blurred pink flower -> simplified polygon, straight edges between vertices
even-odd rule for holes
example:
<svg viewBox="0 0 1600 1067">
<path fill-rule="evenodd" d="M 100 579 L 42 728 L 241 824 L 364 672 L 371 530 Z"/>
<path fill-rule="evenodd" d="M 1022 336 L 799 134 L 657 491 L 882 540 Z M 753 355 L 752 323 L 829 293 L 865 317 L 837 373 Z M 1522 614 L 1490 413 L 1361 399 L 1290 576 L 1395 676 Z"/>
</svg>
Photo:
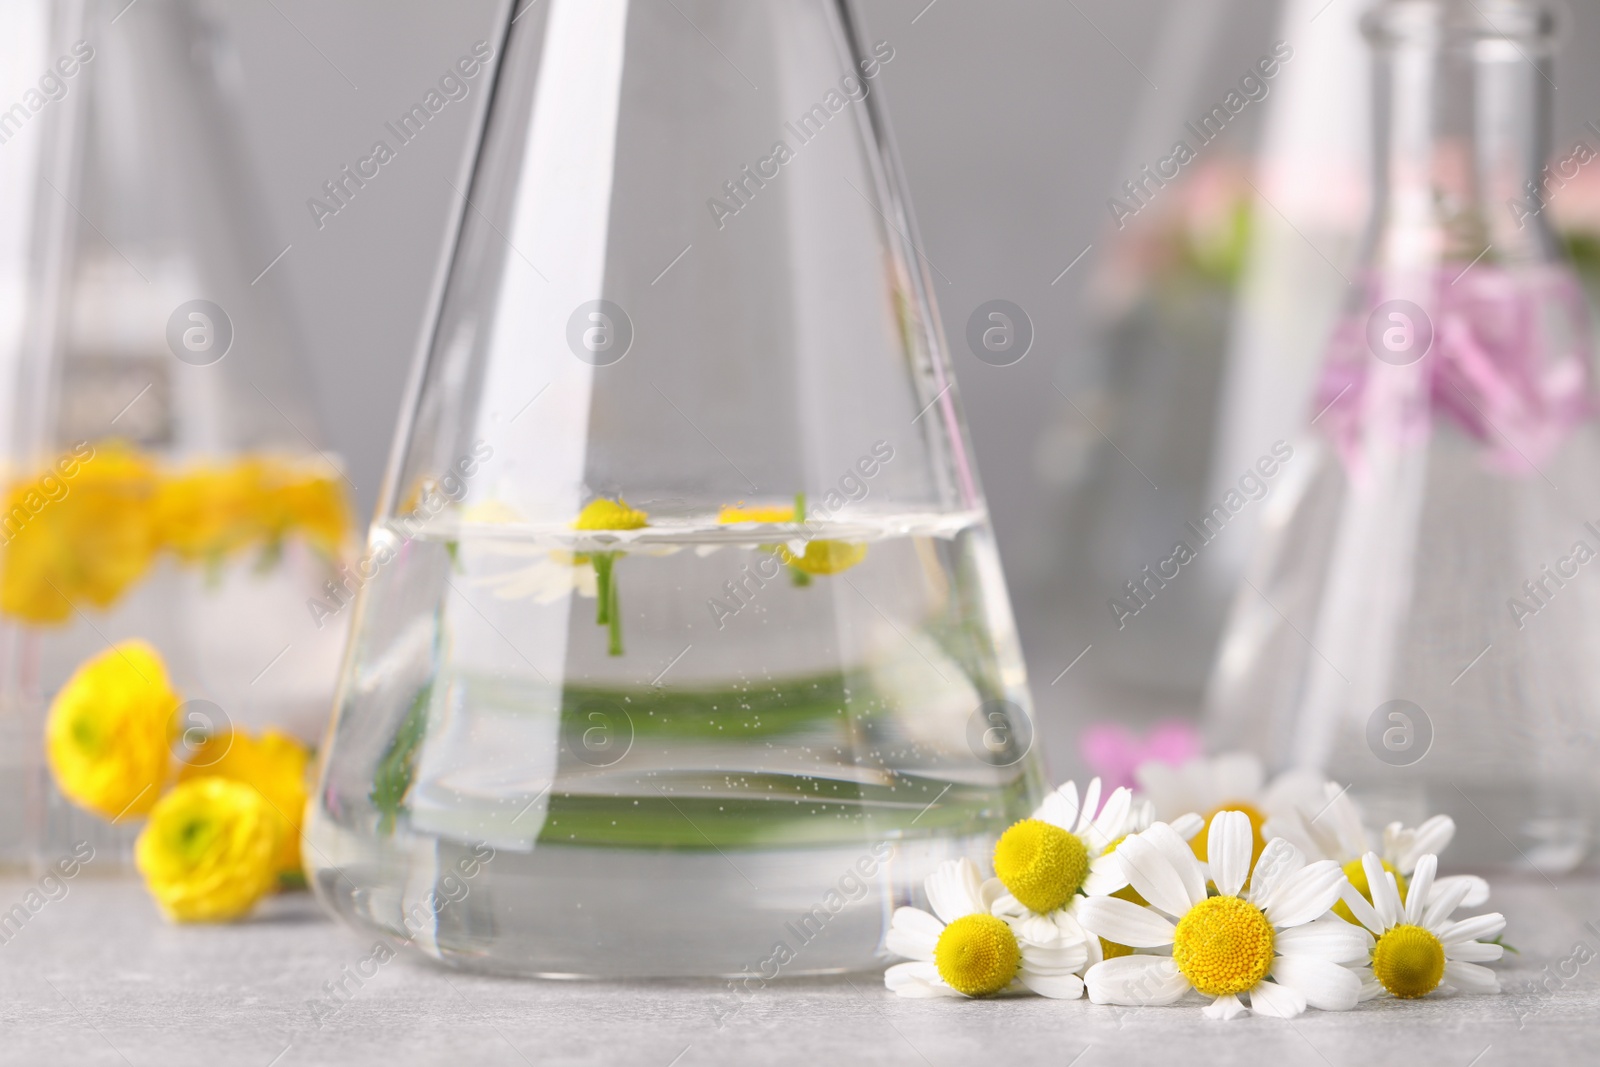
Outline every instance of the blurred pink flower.
<svg viewBox="0 0 1600 1067">
<path fill-rule="evenodd" d="M 1202 754 L 1202 745 L 1198 730 L 1189 722 L 1180 718 L 1157 722 L 1142 737 L 1120 723 L 1106 722 L 1095 723 L 1085 729 L 1080 738 L 1080 753 L 1092 772 L 1102 779 L 1107 789 L 1134 785 L 1134 770 L 1148 761 L 1178 766 Z"/>
</svg>

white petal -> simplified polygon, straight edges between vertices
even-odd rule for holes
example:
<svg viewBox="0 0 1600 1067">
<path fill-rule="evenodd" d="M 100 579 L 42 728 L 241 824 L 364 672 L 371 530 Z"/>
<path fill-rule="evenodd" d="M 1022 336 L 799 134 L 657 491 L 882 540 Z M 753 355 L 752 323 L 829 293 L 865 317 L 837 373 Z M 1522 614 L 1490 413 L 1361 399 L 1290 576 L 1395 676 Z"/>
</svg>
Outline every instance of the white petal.
<svg viewBox="0 0 1600 1067">
<path fill-rule="evenodd" d="M 1115 853 L 1107 853 L 1093 859 L 1082 887 L 1083 893 L 1088 896 L 1104 896 L 1113 893 L 1129 884 L 1123 865 L 1116 857 Z"/>
<path fill-rule="evenodd" d="M 1021 946 L 1022 959 L 1021 968 L 1037 975 L 1061 975 L 1081 972 L 1088 964 L 1088 951 L 1084 941 L 1071 942 L 1062 940 L 1045 946 L 1023 942 Z"/>
<path fill-rule="evenodd" d="M 1045 945 L 1052 944 L 1059 939 L 1059 930 L 1051 917 L 1030 912 L 1011 921 L 1012 928 L 1018 937 L 1037 944 Z"/>
<path fill-rule="evenodd" d="M 1007 893 L 1003 893 L 991 899 L 990 910 L 993 915 L 1004 917 L 1019 917 L 1029 914 L 1029 910 L 1012 896 Z M 986 891 L 984 896 L 988 896 Z"/>
<path fill-rule="evenodd" d="M 1368 958 L 1373 942 L 1372 937 L 1361 927 L 1336 916 L 1329 917 L 1277 932 L 1274 949 L 1283 956 L 1309 956 L 1336 963 L 1363 961 Z"/>
<path fill-rule="evenodd" d="M 1446 946 L 1445 953 L 1447 960 L 1457 960 L 1476 963 L 1491 962 L 1503 958 L 1503 946 L 1499 944 L 1469 941 Z"/>
<path fill-rule="evenodd" d="M 1436 880 L 1431 886 L 1420 924 L 1425 928 L 1431 930 L 1436 929 L 1448 920 L 1464 898 L 1473 888 L 1470 882 L 1457 879 L 1441 891 Z M 1415 893 L 1407 899 L 1409 912 L 1409 899 L 1413 899 L 1421 893 Z"/>
<path fill-rule="evenodd" d="M 902 907 L 896 909 L 891 921 L 891 927 L 886 936 L 885 943 L 889 951 L 912 960 L 931 961 L 934 957 L 934 949 L 945 927 L 935 917 L 919 909 Z"/>
<path fill-rule="evenodd" d="M 1119 787 L 1110 794 L 1100 812 L 1093 820 L 1085 835 L 1092 846 L 1091 855 L 1096 855 L 1104 851 L 1113 842 L 1130 832 L 1131 826 L 1132 792 L 1124 787 Z"/>
<path fill-rule="evenodd" d="M 1170 824 L 1183 840 L 1188 841 L 1193 839 L 1205 826 L 1205 819 L 1197 813 L 1190 812 L 1172 819 Z"/>
<path fill-rule="evenodd" d="M 1212 877 L 1220 895 L 1237 896 L 1249 876 L 1253 841 L 1253 830 L 1248 816 L 1239 811 L 1222 811 L 1212 818 L 1208 836 L 1208 860 Z"/>
<path fill-rule="evenodd" d="M 1111 942 L 1136 948 L 1159 947 L 1172 944 L 1176 928 L 1174 924 L 1153 910 L 1116 897 L 1092 897 L 1080 902 L 1077 909 L 1078 922 L 1088 931 Z"/>
<path fill-rule="evenodd" d="M 1269 973 L 1280 985 L 1288 987 L 1302 996 L 1308 1006 L 1329 1011 L 1343 1011 L 1352 1009 L 1359 1000 L 1361 981 L 1353 971 L 1334 962 L 1307 956 L 1280 956 L 1275 960 Z"/>
<path fill-rule="evenodd" d="M 1190 986 L 1169 957 L 1136 954 L 1103 961 L 1091 968 L 1085 976 L 1085 983 L 1091 1001 L 1097 1004 L 1116 1004 L 1130 1006 L 1164 1005 L 1174 1003 L 1188 991 Z"/>
<path fill-rule="evenodd" d="M 1302 1013 L 1306 1007 L 1305 996 L 1295 989 L 1268 981 L 1262 981 L 1250 990 L 1251 1008 L 1256 1014 L 1287 1019 L 1291 1019 Z"/>
<path fill-rule="evenodd" d="M 1382 985 L 1375 977 L 1369 968 L 1355 971 L 1361 981 L 1361 989 L 1359 1001 L 1364 1002 L 1383 995 L 1386 991 Z"/>
<path fill-rule="evenodd" d="M 1319 811 L 1331 792 L 1326 788 L 1329 784 L 1324 775 L 1314 770 L 1300 768 L 1286 771 L 1273 780 L 1263 791 L 1259 805 L 1264 813 L 1270 815 L 1297 807 Z"/>
<path fill-rule="evenodd" d="M 1166 859 L 1180 880 L 1185 897 L 1191 906 L 1207 897 L 1207 875 L 1189 843 L 1168 824 L 1158 821 L 1137 836 L 1155 846 Z"/>
<path fill-rule="evenodd" d="M 1497 976 L 1492 970 L 1474 963 L 1451 960 L 1446 961 L 1442 981 L 1466 993 L 1484 994 L 1500 992 L 1500 987 Z"/>
<path fill-rule="evenodd" d="M 1347 882 L 1341 889 L 1341 899 L 1357 920 L 1368 930 L 1375 934 L 1382 934 L 1386 928 L 1382 920 L 1370 902 L 1352 885 Z"/>
<path fill-rule="evenodd" d="M 1466 883 L 1469 889 L 1457 905 L 1472 908 L 1482 906 L 1489 898 L 1490 893 L 1489 886 L 1485 879 L 1474 875 L 1454 875 L 1435 878 L 1432 896 L 1436 898 L 1457 882 Z"/>
<path fill-rule="evenodd" d="M 1052 999 L 1075 1000 L 1082 996 L 1085 984 L 1078 976 L 1070 974 L 1056 975 L 1033 974 L 1025 968 L 1017 974 L 1017 980 L 1025 987 L 1037 994 Z"/>
<path fill-rule="evenodd" d="M 1437 857 L 1431 854 L 1420 856 L 1416 870 L 1407 892 L 1405 911 L 1405 922 L 1420 926 L 1431 895 L 1434 878 L 1437 872 Z"/>
<path fill-rule="evenodd" d="M 1257 861 L 1251 879 L 1251 886 L 1248 899 L 1259 907 L 1265 908 L 1291 876 L 1302 870 L 1306 864 L 1305 858 L 1295 846 L 1285 839 L 1274 837 L 1266 843 L 1261 856 Z"/>
<path fill-rule="evenodd" d="M 1001 899 L 1009 896 L 1002 882 L 997 878 L 992 878 L 982 881 L 979 890 L 979 897 L 982 912 L 992 913 L 995 906 Z"/>
<path fill-rule="evenodd" d="M 1367 879 L 1373 907 L 1385 930 L 1398 924 L 1402 914 L 1402 907 L 1395 882 L 1388 876 L 1377 855 L 1369 852 L 1362 857 L 1363 869 Z"/>
<path fill-rule="evenodd" d="M 1452 819 L 1445 815 L 1437 815 L 1428 819 L 1411 834 L 1406 853 L 1400 856 L 1397 863 L 1403 873 L 1408 873 L 1414 869 L 1423 854 L 1441 854 L 1452 840 L 1456 829 Z"/>
<path fill-rule="evenodd" d="M 1300 925 L 1325 915 L 1338 900 L 1341 888 L 1347 881 L 1340 866 L 1333 860 L 1312 863 L 1287 878 L 1264 910 L 1268 919 L 1278 928 Z"/>
<path fill-rule="evenodd" d="M 1068 781 L 1047 796 L 1033 817 L 1052 824 L 1070 832 L 1074 830 L 1078 819 L 1079 807 L 1078 793 L 1074 782 Z"/>
<path fill-rule="evenodd" d="M 977 868 L 968 858 L 942 862 L 925 880 L 925 888 L 933 913 L 947 924 L 967 915 L 989 911 L 982 903 L 982 887 Z"/>
<path fill-rule="evenodd" d="M 1090 781 L 1084 792 L 1082 803 L 1079 811 L 1077 825 L 1071 828 L 1075 832 L 1081 835 L 1085 833 L 1091 824 L 1100 804 L 1102 788 L 1101 779 L 1097 776 Z"/>
<path fill-rule="evenodd" d="M 1121 863 L 1130 884 L 1149 903 L 1169 915 L 1179 916 L 1187 912 L 1197 901 L 1186 881 L 1165 851 L 1150 836 L 1165 824 L 1158 823 L 1143 833 L 1127 838 L 1114 853 Z M 1195 883 L 1200 881 L 1197 863 L 1191 853 L 1184 867 L 1193 868 Z"/>
<path fill-rule="evenodd" d="M 1445 946 L 1497 936 L 1504 928 L 1507 923 L 1501 913 L 1490 913 L 1473 917 L 1447 925 L 1435 933 Z"/>
<path fill-rule="evenodd" d="M 937 968 L 931 963 L 914 962 L 891 966 L 885 973 L 885 987 L 900 996 L 909 998 L 960 997 L 960 993 L 946 984 L 938 977 Z"/>
<path fill-rule="evenodd" d="M 1235 995 L 1229 994 L 1217 998 L 1202 1010 L 1202 1014 L 1211 1019 L 1230 1020 L 1244 1014 L 1247 1010 L 1244 1004 Z"/>
</svg>

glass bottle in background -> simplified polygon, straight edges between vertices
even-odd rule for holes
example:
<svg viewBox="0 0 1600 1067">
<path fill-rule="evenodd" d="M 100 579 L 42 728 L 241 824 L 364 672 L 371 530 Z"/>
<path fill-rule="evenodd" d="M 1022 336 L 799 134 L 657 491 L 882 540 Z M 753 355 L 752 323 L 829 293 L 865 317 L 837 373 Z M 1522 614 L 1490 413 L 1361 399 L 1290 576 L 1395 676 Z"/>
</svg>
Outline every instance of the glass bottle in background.
<svg viewBox="0 0 1600 1067">
<path fill-rule="evenodd" d="M 135 8 L 98 2 L 58 4 L 49 57 L 62 92 L 34 121 L 42 146 L 33 193 L 32 295 L 19 356 L 6 367 L 7 501 L 0 561 L 0 614 L 6 707 L 21 726 L 33 853 L 45 861 L 87 839 L 106 868 L 126 861 L 144 801 L 115 823 L 71 806 L 55 788 L 42 764 L 42 723 L 54 693 L 79 664 L 122 639 L 141 638 L 161 652 L 181 697 L 175 754 L 231 726 L 259 732 L 270 725 L 312 741 L 324 722 L 343 640 L 339 562 L 350 524 L 347 479 L 322 450 L 291 322 L 269 266 L 283 249 L 257 228 L 259 200 L 231 109 L 238 76 L 230 43 L 192 0 L 146 0 Z"/>
<path fill-rule="evenodd" d="M 508 20 L 493 97 L 443 300 L 372 531 L 369 553 L 388 562 L 362 591 L 309 831 L 313 886 L 335 912 L 361 928 L 400 934 L 456 965 L 523 974 L 687 975 L 848 970 L 872 965 L 891 912 L 941 859 L 988 854 L 998 833 L 1035 803 L 1041 786 L 1016 635 L 941 336 L 884 121 L 877 78 L 895 48 L 861 38 L 848 4 L 832 0 L 685 0 L 673 6 L 606 0 L 550 0 Z"/>
<path fill-rule="evenodd" d="M 1238 596 L 1209 693 L 1210 737 L 1219 747 L 1253 748 L 1274 764 L 1318 767 L 1353 791 L 1377 825 L 1443 811 L 1455 817 L 1464 862 L 1567 870 L 1581 862 L 1592 844 L 1595 797 L 1593 773 L 1600 716 L 1600 584 L 1590 563 L 1600 550 L 1600 443 L 1588 317 L 1579 286 L 1538 206 L 1539 174 L 1547 158 L 1554 18 L 1543 4 L 1521 0 L 1391 0 L 1370 12 L 1364 25 L 1375 56 L 1377 192 L 1374 228 L 1363 271 L 1328 348 L 1316 397 L 1282 493 L 1269 507 L 1264 543 Z"/>
<path fill-rule="evenodd" d="M 1041 694 L 1057 712 L 1094 719 L 1076 734 L 1079 755 L 1092 772 L 1119 773 L 1103 751 L 1109 743 L 1128 758 L 1155 753 L 1152 729 L 1172 734 L 1195 730 L 1220 631 L 1258 528 L 1262 495 L 1276 488 L 1253 469 L 1276 441 L 1292 437 L 1315 376 L 1322 331 L 1337 313 L 1366 218 L 1365 54 L 1355 5 L 1323 9 L 1322 0 L 1197 0 L 1176 6 L 1164 22 L 1151 66 L 1164 72 L 1132 117 L 1127 150 L 1105 208 L 1117 216 L 1077 270 L 1092 270 L 1085 307 L 1095 329 L 1088 351 L 1059 370 L 1060 418 L 1040 440 L 1040 478 L 1062 486 L 1058 544 L 1031 625 L 1052 627 L 1062 666 L 1083 650 L 1083 658 Z M 1231 494 L 1248 501 L 1219 522 L 1212 512 Z M 1181 566 L 1171 559 L 1180 540 L 1195 551 Z"/>
</svg>

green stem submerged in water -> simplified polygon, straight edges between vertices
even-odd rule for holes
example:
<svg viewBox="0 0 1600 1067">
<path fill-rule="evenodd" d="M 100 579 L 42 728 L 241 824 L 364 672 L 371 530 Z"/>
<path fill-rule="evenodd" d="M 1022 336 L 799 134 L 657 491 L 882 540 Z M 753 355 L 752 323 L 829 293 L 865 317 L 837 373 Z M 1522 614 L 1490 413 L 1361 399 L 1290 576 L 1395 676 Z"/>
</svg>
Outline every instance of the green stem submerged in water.
<svg viewBox="0 0 1600 1067">
<path fill-rule="evenodd" d="M 620 609 L 617 586 L 614 574 L 617 552 L 598 552 L 591 556 L 597 579 L 597 598 L 596 621 L 597 625 L 607 626 L 609 635 L 608 652 L 611 656 L 623 656 Z"/>
</svg>

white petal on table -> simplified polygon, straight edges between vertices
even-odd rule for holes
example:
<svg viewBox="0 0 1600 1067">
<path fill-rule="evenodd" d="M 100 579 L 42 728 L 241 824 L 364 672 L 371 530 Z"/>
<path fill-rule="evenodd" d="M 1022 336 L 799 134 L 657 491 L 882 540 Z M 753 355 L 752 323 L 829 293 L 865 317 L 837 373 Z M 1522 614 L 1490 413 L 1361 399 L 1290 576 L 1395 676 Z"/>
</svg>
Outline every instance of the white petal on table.
<svg viewBox="0 0 1600 1067">
<path fill-rule="evenodd" d="M 1085 976 L 1085 983 L 1091 1001 L 1098 1004 L 1115 1004 L 1129 1006 L 1150 1006 L 1171 1004 L 1181 998 L 1191 987 L 1170 958 L 1162 956 L 1132 955 L 1103 961 L 1091 968 Z"/>
<path fill-rule="evenodd" d="M 891 927 L 886 936 L 886 947 L 896 954 L 914 960 L 931 961 L 934 957 L 934 950 L 945 925 L 927 912 L 914 908 L 902 907 L 897 909 L 892 916 Z"/>
<path fill-rule="evenodd" d="M 1148 908 L 1115 897 L 1098 897 L 1083 899 L 1078 908 L 1078 921 L 1092 933 L 1114 943 L 1136 948 L 1152 948 L 1172 944 L 1176 928 L 1172 922 Z"/>
<path fill-rule="evenodd" d="M 893 965 L 885 973 L 885 987 L 900 996 L 911 998 L 962 997 L 960 993 L 942 982 L 935 967 L 932 963 L 915 962 Z"/>
<path fill-rule="evenodd" d="M 1466 993 L 1483 994 L 1496 993 L 1500 991 L 1498 979 L 1492 970 L 1474 963 L 1455 960 L 1447 960 L 1442 981 Z"/>
<path fill-rule="evenodd" d="M 1446 946 L 1445 953 L 1447 960 L 1457 960 L 1476 963 L 1490 962 L 1502 959 L 1504 950 L 1501 944 L 1468 941 Z"/>
<path fill-rule="evenodd" d="M 1256 1014 L 1287 1019 L 1291 1019 L 1303 1013 L 1307 1005 L 1304 995 L 1293 988 L 1268 981 L 1262 981 L 1250 990 L 1251 1008 Z"/>
<path fill-rule="evenodd" d="M 1302 996 L 1308 1006 L 1329 1011 L 1343 1011 L 1352 1009 L 1358 1002 L 1362 983 L 1355 972 L 1334 962 L 1309 956 L 1280 956 L 1274 962 L 1269 973 L 1280 985 L 1288 987 Z"/>
<path fill-rule="evenodd" d="M 1247 1010 L 1244 1004 L 1235 995 L 1229 994 L 1217 998 L 1203 1010 L 1202 1014 L 1209 1018 L 1223 1020 L 1230 1020 L 1244 1014 Z"/>
<path fill-rule="evenodd" d="M 1032 972 L 1025 968 L 1017 974 L 1017 980 L 1025 987 L 1038 995 L 1053 999 L 1073 1000 L 1081 998 L 1084 988 L 1083 980 L 1073 974 L 1041 974 Z"/>
</svg>

